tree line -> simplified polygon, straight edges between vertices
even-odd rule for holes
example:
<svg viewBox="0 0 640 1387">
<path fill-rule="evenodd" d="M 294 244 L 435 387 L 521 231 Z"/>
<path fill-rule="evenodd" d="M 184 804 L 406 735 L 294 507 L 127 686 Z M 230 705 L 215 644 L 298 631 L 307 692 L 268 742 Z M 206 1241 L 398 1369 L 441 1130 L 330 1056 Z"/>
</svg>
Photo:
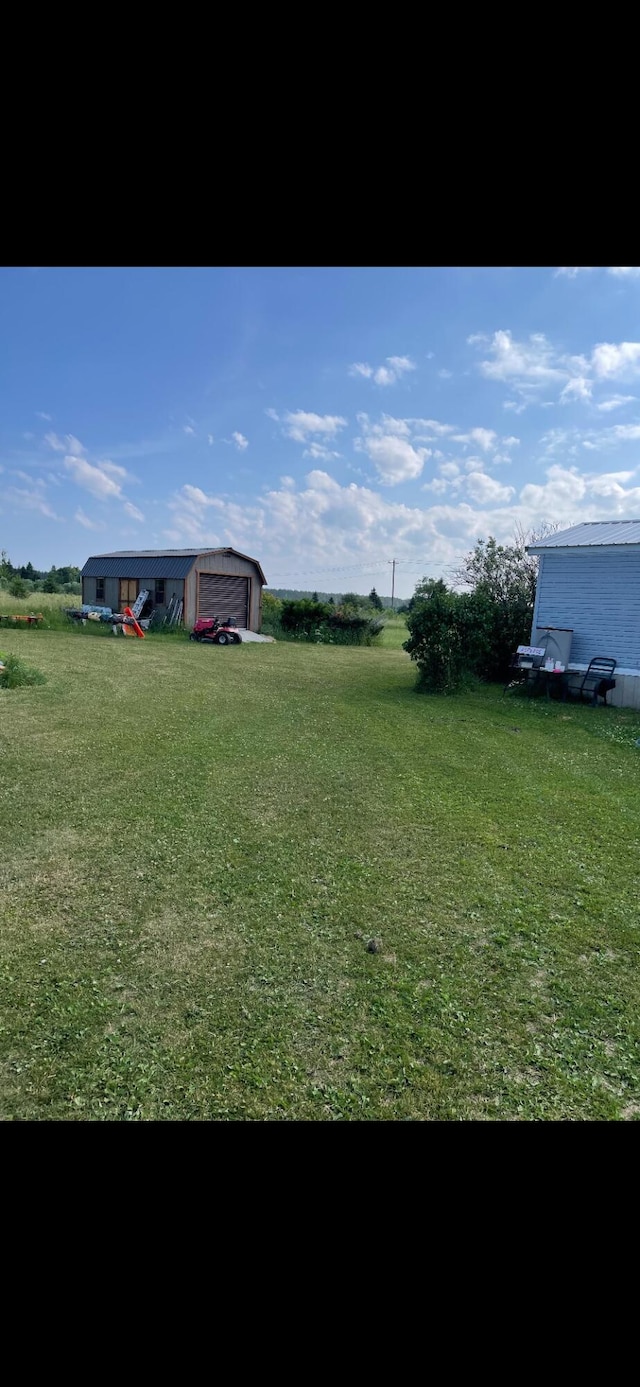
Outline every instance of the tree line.
<svg viewBox="0 0 640 1387">
<path fill-rule="evenodd" d="M 0 550 L 0 587 L 16 598 L 25 597 L 32 592 L 40 591 L 50 593 L 79 593 L 81 589 L 81 573 L 79 567 L 71 565 L 57 567 L 53 564 L 49 570 L 37 570 L 30 561 L 26 565 L 16 566 L 12 564 L 6 551 Z"/>
</svg>

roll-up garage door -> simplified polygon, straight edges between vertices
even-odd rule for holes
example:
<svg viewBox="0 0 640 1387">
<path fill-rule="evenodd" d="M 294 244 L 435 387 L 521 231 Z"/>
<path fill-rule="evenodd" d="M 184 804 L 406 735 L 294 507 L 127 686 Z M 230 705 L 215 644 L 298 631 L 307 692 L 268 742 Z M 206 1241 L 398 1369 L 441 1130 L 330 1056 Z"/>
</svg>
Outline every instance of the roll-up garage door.
<svg viewBox="0 0 640 1387">
<path fill-rule="evenodd" d="M 203 618 L 216 617 L 225 618 L 230 616 L 243 628 L 247 628 L 248 616 L 248 578 L 200 573 L 199 581 L 198 617 Z"/>
</svg>

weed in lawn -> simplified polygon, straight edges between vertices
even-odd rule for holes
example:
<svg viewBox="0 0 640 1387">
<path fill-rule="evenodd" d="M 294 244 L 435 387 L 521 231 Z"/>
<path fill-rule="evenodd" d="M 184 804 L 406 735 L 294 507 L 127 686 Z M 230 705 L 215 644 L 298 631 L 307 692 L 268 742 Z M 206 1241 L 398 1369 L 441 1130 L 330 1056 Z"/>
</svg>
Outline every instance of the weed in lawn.
<svg viewBox="0 0 640 1387">
<path fill-rule="evenodd" d="M 0 653 L 0 689 L 12 690 L 25 686 L 44 684 L 46 680 L 45 676 L 38 670 L 24 663 L 21 659 L 14 655 L 4 656 Z"/>
</svg>

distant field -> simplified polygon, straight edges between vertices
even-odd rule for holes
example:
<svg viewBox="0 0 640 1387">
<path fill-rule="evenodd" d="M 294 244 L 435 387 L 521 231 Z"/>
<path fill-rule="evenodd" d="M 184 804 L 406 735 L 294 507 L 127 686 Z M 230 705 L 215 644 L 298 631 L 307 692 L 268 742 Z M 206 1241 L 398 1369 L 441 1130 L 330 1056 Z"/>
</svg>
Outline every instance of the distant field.
<svg viewBox="0 0 640 1387">
<path fill-rule="evenodd" d="M 0 632 L 0 646 L 45 671 L 47 685 L 0 692 L 0 1117 L 29 1119 L 534 1119 L 633 1118 L 640 1115 L 640 762 L 638 713 L 504 699 L 496 688 L 446 700 L 415 695 L 403 620 L 394 618 L 377 649 L 277 643 L 220 650 L 162 637 L 127 642 L 80 632 Z M 40 611 L 51 598 L 39 593 L 27 605 Z"/>
<path fill-rule="evenodd" d="M 81 603 L 81 596 L 73 594 L 35 592 L 24 598 L 16 598 L 12 596 L 5 590 L 0 590 L 0 613 L 13 613 L 34 614 L 72 607 Z"/>
</svg>

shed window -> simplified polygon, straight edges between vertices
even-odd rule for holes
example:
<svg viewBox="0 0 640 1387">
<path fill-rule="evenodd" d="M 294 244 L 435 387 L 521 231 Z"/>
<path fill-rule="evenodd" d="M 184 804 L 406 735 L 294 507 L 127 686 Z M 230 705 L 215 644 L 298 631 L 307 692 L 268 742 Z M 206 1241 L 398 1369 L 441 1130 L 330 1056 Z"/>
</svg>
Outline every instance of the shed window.
<svg viewBox="0 0 640 1387">
<path fill-rule="evenodd" d="M 96 578 L 96 604 L 104 604 L 105 596 L 105 578 Z"/>
<path fill-rule="evenodd" d="M 155 584 L 155 605 L 165 605 L 165 579 L 158 579 Z"/>
</svg>

